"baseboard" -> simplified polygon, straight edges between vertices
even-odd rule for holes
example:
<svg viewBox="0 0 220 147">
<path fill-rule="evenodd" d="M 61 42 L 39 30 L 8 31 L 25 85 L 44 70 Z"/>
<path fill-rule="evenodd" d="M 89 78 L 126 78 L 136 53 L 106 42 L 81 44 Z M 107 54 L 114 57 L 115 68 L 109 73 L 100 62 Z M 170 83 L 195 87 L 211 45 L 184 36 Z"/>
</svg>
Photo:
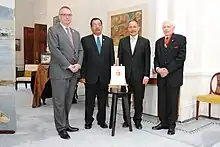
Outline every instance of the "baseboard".
<svg viewBox="0 0 220 147">
<path fill-rule="evenodd" d="M 209 77 L 214 75 L 216 73 L 214 72 L 187 72 L 183 74 L 185 75 L 183 76 L 189 77 L 187 76 L 192 77 L 193 75 L 193 77 L 197 76 L 195 77 L 202 76 Z"/>
<path fill-rule="evenodd" d="M 199 118 L 204 118 L 212 120 L 220 120 L 220 118 L 213 117 L 209 118 L 208 116 L 203 115 L 199 115 Z M 185 123 L 189 122 L 193 120 L 196 120 L 196 117 L 192 117 L 194 118 L 190 118 L 183 121 L 179 121 L 179 120 L 176 122 L 181 123 Z M 158 118 L 158 116 L 151 115 L 149 114 L 143 113 L 143 115 L 150 116 L 151 117 Z"/>
<path fill-rule="evenodd" d="M 0 134 L 14 134 L 16 132 L 13 130 L 0 130 Z"/>
</svg>

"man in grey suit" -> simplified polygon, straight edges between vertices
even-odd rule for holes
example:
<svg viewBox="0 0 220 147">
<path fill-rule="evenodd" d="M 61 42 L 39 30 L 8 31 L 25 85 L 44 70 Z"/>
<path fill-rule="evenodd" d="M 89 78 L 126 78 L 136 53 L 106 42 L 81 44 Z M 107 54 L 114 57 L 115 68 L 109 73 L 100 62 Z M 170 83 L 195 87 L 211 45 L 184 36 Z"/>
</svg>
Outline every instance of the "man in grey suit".
<svg viewBox="0 0 220 147">
<path fill-rule="evenodd" d="M 72 102 L 76 84 L 77 84 L 77 79 L 80 78 L 80 71 L 83 59 L 83 51 L 80 39 L 80 35 L 77 31 L 70 28 L 71 20 L 72 16 L 70 7 L 64 6 L 59 9 L 59 15 L 60 23 L 53 26 L 49 28 L 48 33 L 48 42 L 49 48 L 51 52 L 50 72 L 50 76 L 52 89 L 52 93 L 54 109 L 54 115 L 55 125 L 60 137 L 65 139 L 69 139 L 70 137 L 67 131 L 72 132 L 78 131 L 80 129 L 70 126 L 68 117 L 70 110 Z"/>
</svg>

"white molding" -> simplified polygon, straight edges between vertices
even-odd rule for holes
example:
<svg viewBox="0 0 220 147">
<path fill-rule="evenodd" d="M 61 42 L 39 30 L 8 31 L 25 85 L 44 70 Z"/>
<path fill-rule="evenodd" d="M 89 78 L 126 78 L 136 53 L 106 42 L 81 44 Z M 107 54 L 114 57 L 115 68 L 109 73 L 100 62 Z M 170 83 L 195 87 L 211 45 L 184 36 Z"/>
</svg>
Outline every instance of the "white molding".
<svg viewBox="0 0 220 147">
<path fill-rule="evenodd" d="M 195 76 L 202 76 L 205 77 L 203 76 L 207 77 L 208 76 L 209 77 L 215 74 L 217 72 L 186 72 L 185 74 L 184 72 L 184 77 Z"/>
<path fill-rule="evenodd" d="M 178 121 L 183 121 L 188 120 L 194 118 L 196 113 L 195 114 L 196 108 L 196 104 L 194 103 L 190 103 L 192 104 L 183 105 L 185 106 L 180 106 L 179 111 L 179 116 Z"/>
</svg>

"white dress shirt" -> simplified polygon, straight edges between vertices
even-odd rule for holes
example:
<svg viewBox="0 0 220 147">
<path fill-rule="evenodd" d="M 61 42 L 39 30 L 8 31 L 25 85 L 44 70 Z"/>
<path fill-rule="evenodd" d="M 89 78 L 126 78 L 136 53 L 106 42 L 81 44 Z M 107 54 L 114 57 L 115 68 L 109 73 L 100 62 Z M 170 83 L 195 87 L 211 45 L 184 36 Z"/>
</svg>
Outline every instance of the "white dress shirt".
<svg viewBox="0 0 220 147">
<path fill-rule="evenodd" d="M 130 36 L 130 39 L 131 51 L 133 55 L 135 48 L 138 38 L 138 34 L 135 36 Z M 145 75 L 143 80 L 149 80 L 149 77 L 146 76 Z"/>
<path fill-rule="evenodd" d="M 95 39 L 96 44 L 97 42 L 97 37 L 101 38 L 100 39 L 101 44 L 102 46 L 102 34 L 101 34 L 98 36 L 94 34 L 93 35 Z"/>
<path fill-rule="evenodd" d="M 137 41 L 138 37 L 138 33 L 136 36 L 130 36 L 130 39 L 131 51 L 133 55 L 135 48 Z"/>
<path fill-rule="evenodd" d="M 66 33 L 67 33 L 67 28 L 70 28 L 65 26 L 61 23 L 60 23 Z"/>
<path fill-rule="evenodd" d="M 67 27 L 65 26 L 61 23 L 60 23 L 66 33 L 67 33 L 67 28 L 70 29 L 72 27 Z M 72 31 L 74 32 L 73 29 Z"/>
</svg>

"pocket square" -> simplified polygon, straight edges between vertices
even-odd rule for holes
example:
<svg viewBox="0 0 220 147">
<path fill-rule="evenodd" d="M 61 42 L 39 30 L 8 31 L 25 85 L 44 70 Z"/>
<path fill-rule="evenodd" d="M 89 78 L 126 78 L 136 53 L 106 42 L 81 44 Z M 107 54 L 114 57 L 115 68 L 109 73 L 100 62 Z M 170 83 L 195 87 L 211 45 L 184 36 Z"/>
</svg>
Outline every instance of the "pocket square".
<svg viewBox="0 0 220 147">
<path fill-rule="evenodd" d="M 174 48 L 179 48 L 179 46 L 175 46 Z"/>
</svg>

